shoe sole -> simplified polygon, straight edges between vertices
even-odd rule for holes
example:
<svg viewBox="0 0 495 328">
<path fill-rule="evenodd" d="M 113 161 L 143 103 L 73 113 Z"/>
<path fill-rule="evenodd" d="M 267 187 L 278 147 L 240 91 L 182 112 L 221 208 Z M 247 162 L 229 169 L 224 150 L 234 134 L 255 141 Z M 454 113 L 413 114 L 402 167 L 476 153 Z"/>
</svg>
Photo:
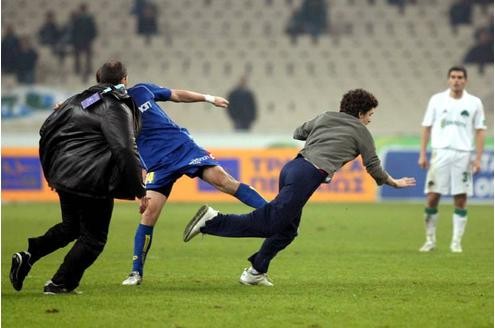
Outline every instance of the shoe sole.
<svg viewBox="0 0 495 328">
<path fill-rule="evenodd" d="M 191 232 L 194 227 L 205 214 L 208 210 L 208 206 L 207 205 L 203 205 L 187 225 L 184 231 L 183 238 L 183 242 L 187 242 L 193 238 L 190 236 Z"/>
<path fill-rule="evenodd" d="M 125 283 L 125 281 L 121 283 L 123 284 L 121 285 L 126 286 L 134 286 L 141 285 L 142 281 L 141 281 L 134 283 Z"/>
<path fill-rule="evenodd" d="M 239 279 L 239 283 L 243 285 L 250 286 L 255 286 L 268 287 L 272 287 L 273 285 L 274 284 L 269 281 L 270 280 L 266 280 L 271 284 L 263 284 L 259 282 L 261 281 L 255 282 L 250 282 L 246 280 L 243 280 L 241 275 L 241 277 Z"/>
<path fill-rule="evenodd" d="M 430 252 L 435 250 L 436 248 L 436 244 L 431 245 L 430 243 L 427 248 L 426 245 L 423 246 L 417 251 L 422 252 Z"/>
<path fill-rule="evenodd" d="M 43 294 L 46 295 L 57 295 L 57 293 L 52 292 L 48 292 L 44 291 Z"/>
<path fill-rule="evenodd" d="M 271 285 L 256 283 L 251 283 L 240 280 L 239 279 L 239 283 L 242 285 L 248 286 L 252 286 L 269 287 L 273 287 L 273 284 Z"/>
<path fill-rule="evenodd" d="M 241 280 L 239 280 L 239 282 L 241 285 L 250 286 L 255 286 L 255 284 L 250 284 L 252 283 L 245 282 Z"/>
<path fill-rule="evenodd" d="M 17 279 L 19 271 L 22 265 L 22 257 L 19 253 L 15 253 L 12 257 L 12 262 L 9 277 L 12 285 L 15 290 L 20 291 L 22 288 L 22 283 L 19 287 Z"/>
<path fill-rule="evenodd" d="M 42 293 L 45 295 L 80 295 L 84 292 L 78 291 L 72 290 L 74 291 L 66 292 L 62 292 L 58 293 L 45 291 Z"/>
</svg>

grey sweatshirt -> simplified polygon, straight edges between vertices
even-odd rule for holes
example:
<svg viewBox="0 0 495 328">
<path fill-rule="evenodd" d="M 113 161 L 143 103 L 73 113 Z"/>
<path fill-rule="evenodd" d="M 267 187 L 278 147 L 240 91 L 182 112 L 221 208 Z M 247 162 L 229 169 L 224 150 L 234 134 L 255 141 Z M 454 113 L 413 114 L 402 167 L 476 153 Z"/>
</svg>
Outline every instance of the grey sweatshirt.
<svg viewBox="0 0 495 328">
<path fill-rule="evenodd" d="M 331 178 L 335 172 L 348 162 L 361 155 L 363 164 L 366 168 L 367 172 L 372 176 L 378 185 L 384 184 L 388 178 L 388 174 L 382 168 L 374 146 L 374 141 L 368 129 L 355 117 L 346 113 L 340 112 L 324 112 L 313 119 L 303 124 L 296 129 L 294 133 L 294 139 L 306 141 L 304 148 L 300 152 L 301 155 L 317 167 L 327 172 Z"/>
</svg>

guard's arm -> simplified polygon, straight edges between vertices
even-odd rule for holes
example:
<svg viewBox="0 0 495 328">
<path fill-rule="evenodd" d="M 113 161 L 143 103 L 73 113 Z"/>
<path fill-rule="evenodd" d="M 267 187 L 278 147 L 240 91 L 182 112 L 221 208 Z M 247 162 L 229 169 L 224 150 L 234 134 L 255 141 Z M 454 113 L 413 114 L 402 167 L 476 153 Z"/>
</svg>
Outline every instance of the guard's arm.
<svg viewBox="0 0 495 328">
<path fill-rule="evenodd" d="M 101 116 L 102 120 L 101 124 L 103 133 L 111 151 L 116 165 L 118 166 L 121 177 L 125 182 L 125 185 L 132 189 L 136 197 L 141 198 L 145 196 L 146 192 L 142 178 L 142 171 L 136 144 L 135 139 L 132 114 L 122 106 L 115 102 L 106 100 L 107 109 L 106 114 Z"/>
</svg>

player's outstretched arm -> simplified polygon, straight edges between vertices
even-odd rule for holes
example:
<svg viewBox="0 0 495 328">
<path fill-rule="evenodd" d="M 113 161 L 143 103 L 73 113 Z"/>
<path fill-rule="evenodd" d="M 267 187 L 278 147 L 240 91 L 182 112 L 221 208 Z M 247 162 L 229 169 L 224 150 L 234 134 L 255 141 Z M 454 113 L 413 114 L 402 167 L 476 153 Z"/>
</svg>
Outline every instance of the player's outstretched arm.
<svg viewBox="0 0 495 328">
<path fill-rule="evenodd" d="M 207 95 L 200 93 L 192 91 L 187 90 L 171 89 L 172 93 L 170 99 L 171 101 L 176 102 L 182 102 L 186 103 L 193 102 L 207 102 L 211 103 L 217 107 L 221 107 L 224 108 L 228 107 L 229 102 L 225 98 L 216 96 Z"/>
<path fill-rule="evenodd" d="M 386 184 L 391 186 L 395 188 L 402 188 L 411 187 L 416 185 L 416 181 L 415 178 L 409 177 L 403 177 L 399 179 L 394 179 L 393 177 L 389 176 L 386 182 Z"/>
</svg>

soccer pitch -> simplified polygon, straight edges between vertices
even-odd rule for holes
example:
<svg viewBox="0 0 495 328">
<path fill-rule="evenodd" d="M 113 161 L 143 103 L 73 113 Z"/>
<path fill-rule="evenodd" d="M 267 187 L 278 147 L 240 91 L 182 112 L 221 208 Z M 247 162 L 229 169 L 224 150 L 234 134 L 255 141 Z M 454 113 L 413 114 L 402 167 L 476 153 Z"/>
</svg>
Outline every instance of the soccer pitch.
<svg viewBox="0 0 495 328">
<path fill-rule="evenodd" d="M 319 327 L 493 327 L 493 205 L 470 206 L 468 224 L 463 242 L 464 254 L 449 253 L 452 206 L 440 206 L 440 217 L 437 237 L 438 250 L 427 254 L 417 252 L 424 240 L 421 204 L 395 203 L 373 204 L 308 204 L 304 210 L 299 237 L 273 261 L 269 274 L 275 285 L 271 288 L 241 286 L 238 282 L 242 269 L 248 265 L 246 258 L 259 248 L 261 239 L 231 239 L 200 235 L 187 244 L 182 241 L 183 228 L 201 204 L 167 204 L 155 229 L 151 250 L 148 256 L 143 285 L 134 287 L 120 285 L 130 271 L 134 233 L 139 217 L 136 204 L 116 203 L 107 245 L 103 253 L 86 272 L 79 288 L 81 295 L 42 295 L 42 286 L 54 273 L 69 247 L 48 256 L 36 264 L 25 281 L 23 291 L 15 292 L 8 279 L 11 253 L 27 248 L 27 238 L 44 233 L 47 228 L 60 221 L 58 204 L 3 204 L 2 212 L 2 326 L 7 327 Z M 249 210 L 244 205 L 212 204 L 221 211 L 239 213 Z"/>
</svg>

